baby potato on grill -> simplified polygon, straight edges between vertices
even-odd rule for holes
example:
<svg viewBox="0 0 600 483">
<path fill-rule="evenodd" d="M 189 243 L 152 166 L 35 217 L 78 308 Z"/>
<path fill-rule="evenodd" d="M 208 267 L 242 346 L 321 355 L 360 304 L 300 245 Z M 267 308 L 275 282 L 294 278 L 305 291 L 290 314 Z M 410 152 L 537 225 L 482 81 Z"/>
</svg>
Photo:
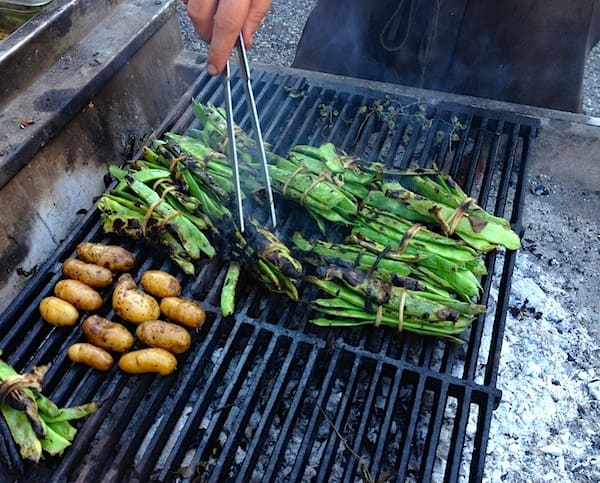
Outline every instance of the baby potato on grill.
<svg viewBox="0 0 600 483">
<path fill-rule="evenodd" d="M 77 257 L 83 261 L 101 266 L 108 269 L 113 272 L 126 272 L 132 269 L 135 264 L 135 256 L 127 250 L 119 246 L 113 245 L 106 245 L 88 242 L 82 242 L 76 248 Z"/>
<path fill-rule="evenodd" d="M 144 322 L 137 326 L 135 334 L 140 341 L 145 345 L 152 347 L 164 349 L 174 354 L 180 354 L 188 350 L 191 344 L 191 337 L 189 333 L 185 328 L 173 323 L 157 320 Z"/>
<path fill-rule="evenodd" d="M 156 299 L 137 287 L 136 282 L 130 274 L 126 273 L 120 276 L 113 292 L 112 301 L 112 306 L 116 314 L 123 320 L 137 324 L 149 320 L 155 320 L 160 318 L 160 306 Z"/>
<path fill-rule="evenodd" d="M 93 288 L 78 280 L 70 279 L 65 279 L 58 281 L 54 288 L 54 295 L 70 303 L 80 310 L 89 311 L 93 311 L 98 309 L 103 305 L 103 300 L 100 294 Z"/>
<path fill-rule="evenodd" d="M 105 288 L 112 284 L 113 280 L 113 273 L 108 269 L 98 265 L 85 262 L 76 258 L 69 258 L 62 263 L 62 273 L 68 278 L 77 280 L 93 288 Z"/>
<path fill-rule="evenodd" d="M 69 347 L 67 352 L 68 356 L 73 362 L 85 364 L 95 369 L 102 371 L 108 371 L 114 366 L 114 360 L 110 353 L 103 349 L 89 343 L 75 343 Z"/>
<path fill-rule="evenodd" d="M 162 348 L 147 348 L 129 352 L 121 356 L 119 362 L 119 368 L 124 372 L 131 374 L 135 374 L 156 373 L 165 376 L 170 374 L 177 368 L 177 360 L 174 355 Z"/>
<path fill-rule="evenodd" d="M 169 296 L 180 296 L 182 289 L 180 282 L 173 275 L 161 270 L 147 270 L 142 275 L 140 282 L 145 291 L 157 297 L 162 298 Z"/>
<path fill-rule="evenodd" d="M 135 340 L 131 332 L 123 325 L 97 315 L 93 315 L 85 319 L 81 327 L 84 334 L 89 342 L 94 345 L 113 352 L 123 353 L 130 349 L 133 345 Z"/>
<path fill-rule="evenodd" d="M 72 326 L 76 325 L 79 315 L 77 308 L 70 303 L 60 298 L 53 296 L 49 296 L 41 299 L 39 306 L 40 315 L 45 321 L 53 325 L 61 327 L 66 326 Z"/>
<path fill-rule="evenodd" d="M 189 328 L 200 328 L 204 323 L 206 315 L 204 310 L 197 302 L 179 297 L 164 297 L 160 303 L 160 310 L 167 318 L 174 322 Z"/>
</svg>

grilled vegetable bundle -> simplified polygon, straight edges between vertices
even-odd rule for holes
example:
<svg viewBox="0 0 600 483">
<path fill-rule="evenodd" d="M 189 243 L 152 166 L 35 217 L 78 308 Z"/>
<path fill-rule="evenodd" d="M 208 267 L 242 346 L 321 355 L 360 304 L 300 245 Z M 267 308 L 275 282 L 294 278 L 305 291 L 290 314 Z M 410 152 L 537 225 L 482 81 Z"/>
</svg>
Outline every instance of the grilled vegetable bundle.
<svg viewBox="0 0 600 483">
<path fill-rule="evenodd" d="M 315 220 L 322 237 L 308 239 L 300 233 L 277 236 L 256 220 L 251 219 L 246 233 L 240 233 L 232 216 L 234 193 L 232 169 L 225 154 L 228 140 L 225 113 L 216 107 L 193 102 L 193 109 L 201 125 L 182 134 L 168 133 L 151 148 L 145 148 L 142 159 L 131 163 L 127 170 L 114 168 L 112 172 L 120 181 L 118 187 L 99 201 L 106 230 L 141 238 L 154 238 L 170 248 L 171 257 L 190 274 L 199 255 L 212 257 L 217 254 L 229 263 L 221 298 L 222 313 L 229 316 L 234 310 L 235 288 L 241 273 L 248 269 L 268 289 L 298 299 L 297 285 L 300 280 L 308 281 L 330 297 L 313 299 L 312 306 L 320 313 L 312 321 L 319 325 L 388 325 L 423 334 L 453 337 L 466 329 L 485 308 L 475 302 L 481 290 L 480 278 L 487 273 L 482 254 L 500 248 L 519 249 L 520 240 L 507 221 L 486 212 L 447 175 L 436 170 L 393 171 L 378 163 L 368 163 L 339 151 L 330 142 L 319 147 L 298 145 L 292 148 L 286 157 L 276 154 L 265 145 L 272 187 L 280 197 L 295 203 Z M 255 141 L 236 126 L 236 144 L 240 161 L 240 181 L 245 198 L 260 206 L 262 197 Z M 205 235 L 194 252 L 184 245 L 192 240 L 201 240 L 196 231 Z M 156 195 L 144 194 L 137 182 L 149 185 Z M 186 227 L 176 227 L 185 220 Z"/>
<path fill-rule="evenodd" d="M 195 263 L 203 257 L 212 258 L 218 253 L 223 259 L 237 262 L 271 291 L 285 294 L 293 300 L 298 300 L 297 283 L 302 274 L 302 266 L 292 255 L 289 248 L 255 219 L 248 220 L 245 233 L 241 233 L 232 215 L 233 192 L 231 170 L 224 155 L 205 146 L 201 159 L 182 154 L 179 147 L 171 142 L 159 141 L 151 148 L 145 148 L 141 159 L 130 164 L 126 169 L 111 166 L 111 174 L 119 181 L 116 187 L 101 197 L 97 204 L 102 214 L 104 231 L 160 244 L 184 272 L 191 275 L 195 273 Z M 227 289 L 223 294 L 225 307 L 234 305 L 234 301 L 226 299 L 234 294 L 235 279 L 229 278 Z M 252 196 L 252 177 L 247 177 L 250 185 L 248 193 Z"/>
<path fill-rule="evenodd" d="M 19 447 L 21 458 L 35 462 L 39 462 L 45 452 L 50 455 L 59 455 L 72 443 L 77 431 L 70 421 L 84 417 L 96 411 L 97 407 L 96 403 L 91 403 L 80 406 L 65 408 L 60 408 L 52 401 L 41 394 L 41 388 L 42 380 L 47 368 L 43 366 L 35 368 L 32 373 L 20 375 L 8 364 L 0 359 L 0 413 L 4 419 L 14 441 Z"/>
</svg>

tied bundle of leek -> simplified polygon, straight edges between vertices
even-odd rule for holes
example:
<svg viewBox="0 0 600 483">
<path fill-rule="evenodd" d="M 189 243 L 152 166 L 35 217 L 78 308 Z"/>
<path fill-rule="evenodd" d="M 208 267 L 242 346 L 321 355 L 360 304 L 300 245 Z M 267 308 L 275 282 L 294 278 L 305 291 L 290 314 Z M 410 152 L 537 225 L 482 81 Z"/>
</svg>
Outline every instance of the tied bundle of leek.
<svg viewBox="0 0 600 483">
<path fill-rule="evenodd" d="M 41 389 L 42 380 L 47 368 L 43 366 L 35 368 L 32 373 L 20 375 L 7 363 L 0 359 L 0 412 L 7 425 L 14 442 L 18 445 L 20 454 L 22 458 L 36 463 L 40 461 L 44 453 L 51 455 L 59 455 L 71 444 L 77 432 L 76 428 L 70 424 L 70 421 L 84 417 L 95 412 L 98 408 L 94 402 L 79 406 L 66 408 L 59 408 L 53 401 L 41 394 Z"/>
<path fill-rule="evenodd" d="M 153 226 L 161 238 L 175 237 L 177 230 L 173 225 L 176 215 L 204 220 L 205 226 L 195 222 L 222 258 L 229 262 L 222 293 L 222 313 L 229 315 L 234 311 L 233 302 L 237 280 L 248 266 L 266 288 L 298 300 L 297 284 L 302 278 L 330 295 L 330 299 L 316 298 L 312 305 L 320 314 L 311 320 L 320 325 L 394 324 L 403 330 L 451 338 L 465 330 L 485 308 L 475 302 L 481 290 L 480 279 L 487 271 L 482 255 L 501 246 L 511 250 L 519 249 L 520 240 L 507 221 L 486 212 L 447 175 L 434 169 L 398 171 L 345 154 L 329 142 L 318 147 L 299 145 L 293 147 L 285 158 L 265 147 L 272 187 L 278 195 L 295 203 L 315 220 L 324 239 L 308 241 L 297 233 L 291 241 L 303 265 L 281 239 L 254 220 L 249 223 L 249 233 L 241 236 L 231 215 L 234 197 L 232 168 L 226 155 L 228 141 L 225 115 L 222 109 L 193 101 L 193 110 L 201 125 L 200 129 L 190 128 L 183 134 L 168 133 L 151 148 L 144 148 L 143 159 L 130 164 L 130 174 L 116 175 L 122 180 L 121 187 L 101 200 L 106 230 L 118 233 L 128 226 L 130 234 L 145 237 Z M 236 125 L 236 144 L 239 158 L 243 196 L 260 203 L 261 191 L 255 141 Z M 154 182 L 159 197 L 140 200 L 130 179 L 153 178 L 148 170 L 159 170 L 161 181 Z M 174 214 L 155 213 L 164 201 L 173 203 Z M 180 259 L 192 264 L 195 258 L 184 247 L 179 249 Z M 128 220 L 119 215 L 119 204 L 128 208 Z M 139 226 L 143 223 L 147 231 L 140 235 Z M 131 219 L 136 209 L 138 222 Z"/>
<path fill-rule="evenodd" d="M 111 165 L 110 172 L 119 182 L 115 188 L 101 196 L 96 205 L 100 209 L 104 231 L 156 243 L 163 247 L 169 256 L 186 274 L 194 275 L 195 263 L 204 258 L 213 258 L 218 254 L 222 259 L 230 262 L 221 295 L 221 307 L 223 316 L 232 315 L 235 304 L 234 297 L 237 284 L 242 271 L 247 271 L 270 291 L 284 294 L 293 300 L 298 301 L 297 283 L 302 274 L 302 266 L 292 255 L 287 246 L 255 219 L 248 220 L 245 233 L 241 233 L 232 215 L 234 196 L 231 168 L 225 156 L 200 143 L 196 147 L 196 158 L 184 153 L 170 140 L 155 142 L 153 147 L 144 147 L 141 159 L 132 162 L 122 168 Z M 256 175 L 244 176 L 246 192 L 250 196 L 261 188 L 256 182 Z"/>
</svg>

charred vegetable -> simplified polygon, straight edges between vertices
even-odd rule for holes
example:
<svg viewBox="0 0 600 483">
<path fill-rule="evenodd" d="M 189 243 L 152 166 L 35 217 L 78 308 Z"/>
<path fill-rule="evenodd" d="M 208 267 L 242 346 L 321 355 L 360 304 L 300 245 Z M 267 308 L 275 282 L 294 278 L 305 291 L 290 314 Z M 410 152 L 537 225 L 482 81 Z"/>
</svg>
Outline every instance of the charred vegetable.
<svg viewBox="0 0 600 483">
<path fill-rule="evenodd" d="M 236 289 L 240 274 L 240 264 L 236 261 L 231 261 L 229 263 L 221 293 L 220 302 L 221 311 L 223 316 L 226 317 L 233 315 L 235 308 L 235 297 Z"/>
<path fill-rule="evenodd" d="M 71 420 L 82 418 L 96 411 L 97 405 L 92 403 L 70 408 L 60 408 L 52 401 L 41 394 L 43 378 L 47 368 L 43 366 L 35 368 L 30 374 L 19 374 L 8 364 L 0 359 L 0 413 L 5 420 L 15 443 L 19 446 L 21 457 L 34 462 L 39 462 L 45 452 L 50 455 L 59 455 L 71 444 L 78 430 L 70 424 Z"/>
</svg>

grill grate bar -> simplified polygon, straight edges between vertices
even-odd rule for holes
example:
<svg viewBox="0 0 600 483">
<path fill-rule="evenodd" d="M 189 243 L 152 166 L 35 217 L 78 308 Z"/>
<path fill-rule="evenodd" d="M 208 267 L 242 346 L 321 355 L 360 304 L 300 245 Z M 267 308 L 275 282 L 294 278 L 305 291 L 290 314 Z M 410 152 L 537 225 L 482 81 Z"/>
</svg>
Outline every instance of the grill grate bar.
<svg viewBox="0 0 600 483">
<path fill-rule="evenodd" d="M 448 458 L 445 470 L 445 479 L 448 481 L 457 481 L 461 470 L 461 458 L 465 444 L 467 432 L 468 417 L 470 413 L 470 409 L 472 398 L 472 394 L 470 388 L 461 389 L 463 391 L 462 398 L 457 398 L 458 401 L 462 401 L 457 404 L 455 418 L 455 423 L 453 427 L 452 436 L 450 440 L 448 451 L 450 455 L 455 455 L 451 458 Z"/>
<path fill-rule="evenodd" d="M 251 469 L 255 469 L 262 449 L 263 441 L 267 439 L 267 431 L 273 423 L 274 413 L 274 409 L 277 404 L 281 404 L 283 397 L 282 393 L 275 390 L 271 392 L 265 405 L 263 414 L 258 424 L 252 439 L 248 445 L 247 453 L 249 457 L 245 459 L 238 473 L 236 481 L 242 482 L 249 481 Z M 288 376 L 292 363 L 300 350 L 299 345 L 296 341 L 292 339 L 290 347 L 276 379 L 273 384 L 273 388 L 283 388 L 285 380 Z"/>
<path fill-rule="evenodd" d="M 479 191 L 478 199 L 484 209 L 489 209 L 487 204 L 490 197 L 491 186 L 496 174 L 495 172 L 498 164 L 501 149 L 501 145 L 503 141 L 501 132 L 499 132 L 503 125 L 502 120 L 500 123 L 500 129 L 493 131 L 490 143 L 489 153 L 483 167 L 484 170 Z M 470 189 L 474 190 L 473 185 Z"/>
<path fill-rule="evenodd" d="M 365 121 L 360 119 L 360 117 L 356 115 L 357 107 L 355 106 L 365 106 L 367 101 L 366 97 L 355 95 L 349 97 L 348 105 L 345 106 L 345 111 L 346 115 L 344 117 L 340 116 L 336 124 L 339 130 L 339 134 L 338 135 L 341 140 L 340 146 L 347 151 L 356 153 L 355 149 L 357 141 L 363 128 L 363 124 Z M 350 124 L 345 128 L 344 124 L 349 117 L 351 120 Z M 343 132 L 347 129 L 346 135 L 343 137 Z"/>
<path fill-rule="evenodd" d="M 461 128 L 454 132 L 454 126 L 448 136 L 448 142 L 443 144 L 443 157 L 440 159 L 445 160 L 449 151 L 450 154 L 450 163 L 445 162 L 440 165 L 458 179 L 457 171 L 468 147 L 472 144 L 472 138 L 478 136 L 481 131 L 478 127 L 474 126 L 475 119 L 473 113 L 468 113 L 465 118 L 461 123 L 464 128 L 464 135 L 461 135 Z M 459 136 L 458 144 L 452 154 L 452 146 L 457 143 L 452 139 L 453 134 Z M 479 157 L 479 150 L 474 146 L 471 156 L 476 159 Z M 476 163 L 470 163 L 472 166 Z M 473 178 L 472 174 L 469 178 Z"/>
<path fill-rule="evenodd" d="M 186 445 L 190 442 L 190 438 L 194 438 L 194 430 L 197 428 L 211 401 L 210 395 L 214 394 L 213 389 L 218 386 L 225 364 L 221 364 L 213 363 L 213 366 L 208 376 L 205 380 L 196 381 L 203 383 L 203 388 L 197 396 L 179 431 L 179 437 L 175 447 L 167 457 L 164 462 L 163 467 L 159 473 L 158 479 L 162 481 L 168 478 L 171 468 L 177 468 L 184 457 L 183 451 L 185 451 Z M 242 332 L 242 323 L 236 322 L 230 330 L 229 334 L 222 348 L 223 360 L 230 354 L 234 345 L 236 337 Z M 217 349 L 212 345 L 208 348 L 213 350 Z M 217 332 L 215 337 L 220 337 Z M 221 330 L 225 328 L 221 325 Z M 239 337 L 244 338 L 243 334 Z"/>
<path fill-rule="evenodd" d="M 96 399 L 100 404 L 99 410 L 88 418 L 85 425 L 80 428 L 77 434 L 77 444 L 70 447 L 68 452 L 63 455 L 54 471 L 52 477 L 59 481 L 68 481 L 69 477 L 77 466 L 84 461 L 95 438 L 100 434 L 99 432 L 106 418 L 111 417 L 113 406 L 118 401 L 118 397 L 126 383 L 126 376 L 119 374 L 118 376 L 103 383 L 101 388 L 97 391 L 98 397 Z"/>
<path fill-rule="evenodd" d="M 463 377 L 471 379 L 475 379 L 477 374 L 478 366 L 480 362 L 477 356 L 478 355 L 485 328 L 485 315 L 479 315 L 471 329 L 469 345 L 472 349 L 470 355 L 465 362 Z M 488 276 L 483 279 L 483 289 L 481 297 L 482 303 L 487 304 L 490 302 L 490 291 L 492 282 L 492 278 Z M 497 257 L 495 253 L 490 253 L 487 257 L 488 262 L 486 264 L 490 273 L 494 273 L 494 269 Z"/>
<path fill-rule="evenodd" d="M 204 357 L 196 357 L 190 353 L 179 370 L 185 375 L 177 386 L 170 391 L 167 407 L 172 410 L 164 410 L 161 418 L 146 438 L 150 439 L 142 444 L 143 452 L 136 457 L 136 463 L 132 473 L 141 481 L 147 480 L 155 462 L 159 461 L 159 456 L 165 447 L 171 447 L 168 442 L 169 436 L 176 433 L 174 431 L 191 399 L 190 391 L 194 395 L 195 389 L 203 380 L 202 373 L 205 361 Z M 205 354 L 217 344 L 216 340 L 220 335 L 221 326 L 215 320 L 210 327 L 205 339 L 200 343 L 195 354 Z M 182 444 L 180 434 L 176 435 L 180 445 L 174 445 L 173 452 L 179 451 L 178 447 Z"/>
<path fill-rule="evenodd" d="M 219 401 L 215 401 L 216 408 L 214 410 L 212 419 L 191 460 L 192 467 L 198 465 L 203 458 L 210 455 L 210 447 L 214 452 L 221 446 L 221 455 L 226 459 L 233 457 L 232 453 L 228 455 L 227 449 L 237 442 L 233 434 L 228 434 L 225 444 L 219 440 L 221 436 L 218 432 L 219 427 L 231 428 L 231 418 L 238 414 L 237 410 L 234 414 L 231 410 L 234 406 L 242 414 L 242 418 L 237 420 L 236 424 L 242 425 L 249 415 L 246 411 L 242 411 L 244 407 L 235 405 L 235 397 L 240 391 L 240 386 L 245 382 L 238 374 L 248 374 L 251 362 L 256 363 L 256 351 L 260 351 L 266 360 L 270 358 L 276 346 L 277 341 L 265 332 L 259 331 L 254 331 L 251 337 L 245 342 L 246 346 L 240 356 L 236 366 L 232 368 L 232 376 L 236 384 L 228 384 L 225 389 Z M 250 380 L 254 383 L 254 390 L 245 396 L 248 401 L 244 406 L 248 409 L 253 392 L 257 390 L 266 365 L 264 364 L 250 368 Z M 219 460 L 214 468 L 217 476 L 222 471 L 227 471 L 226 467 L 223 467 L 224 461 L 219 466 Z M 265 343 L 268 336 L 269 343 L 263 354 L 261 345 Z M 229 412 L 231 416 L 225 418 Z M 221 423 L 220 419 L 227 420 Z M 255 344 L 260 341 L 260 346 Z M 217 417 L 213 416 L 218 413 Z"/>
<path fill-rule="evenodd" d="M 403 433 L 401 445 L 400 463 L 398 466 L 396 475 L 397 481 L 405 481 L 409 470 L 408 466 L 411 456 L 413 441 L 418 438 L 415 436 L 417 429 L 418 416 L 425 388 L 425 377 L 419 377 L 416 385 L 412 389 L 412 395 L 409 407 L 409 412 L 412 416 L 409 421 Z"/>
<path fill-rule="evenodd" d="M 484 377 L 484 384 L 495 385 L 500 361 L 502 335 L 506 319 L 506 314 L 508 310 L 511 285 L 511 279 L 508 273 L 512 273 L 517 257 L 516 253 L 509 253 L 505 256 L 504 265 L 505 273 L 502 274 L 499 287 L 495 318 L 491 336 L 490 349 Z"/>
<path fill-rule="evenodd" d="M 119 476 L 130 471 L 136 452 L 146 435 L 145 431 L 141 430 L 145 425 L 144 420 L 151 417 L 156 418 L 169 391 L 169 387 L 150 380 L 144 385 L 136 389 L 140 391 L 139 403 L 135 407 L 135 412 L 128 418 L 126 426 L 123 431 L 118 434 L 118 438 L 121 444 L 115 444 L 116 449 L 106 448 L 113 456 L 100 458 L 100 461 L 111 461 L 110 467 L 106 470 L 102 463 L 95 468 L 95 473 L 106 472 L 106 480 L 111 481 L 118 480 Z M 126 397 L 130 397 L 128 393 Z"/>
<path fill-rule="evenodd" d="M 422 143 L 422 147 L 418 156 L 418 165 L 423 167 L 432 163 L 434 155 L 439 154 L 438 148 L 442 146 L 444 140 L 448 138 L 446 137 L 445 118 L 447 113 L 442 109 L 436 109 L 433 114 L 433 118 L 429 120 L 430 125 L 426 131 L 425 137 Z M 440 132 L 442 136 L 440 139 Z"/>
<path fill-rule="evenodd" d="M 440 429 L 442 425 L 443 419 L 446 415 L 445 411 L 448 400 L 448 384 L 443 381 L 434 393 L 434 400 L 431 407 L 431 419 L 429 422 L 428 431 L 425 439 L 423 451 L 421 458 L 420 475 L 425 480 L 431 480 L 434 467 L 437 462 L 436 455 L 437 457 L 438 447 L 440 436 Z"/>
<path fill-rule="evenodd" d="M 321 457 L 321 465 L 320 470 L 317 476 L 317 481 L 325 481 L 331 469 L 337 455 L 337 449 L 342 443 L 337 433 L 342 433 L 343 429 L 343 421 L 347 418 L 348 406 L 351 400 L 351 395 L 356 391 L 357 379 L 360 367 L 360 358 L 353 358 L 350 371 L 344 386 L 343 392 L 339 398 L 339 407 L 336 403 L 334 394 L 329 396 L 333 406 L 332 411 L 337 412 L 337 417 L 333 418 L 328 413 L 328 417 L 332 422 L 335 431 L 330 432 L 329 436 Z M 342 372 L 345 366 L 351 365 L 343 358 L 344 363 L 341 368 Z M 335 383 L 333 388 L 338 389 Z M 329 409 L 326 406 L 325 410 Z"/>
<path fill-rule="evenodd" d="M 455 157 L 448 171 L 451 175 L 460 182 L 465 192 L 469 193 L 473 193 L 473 184 L 477 176 L 476 170 L 485 160 L 483 156 L 484 143 L 487 137 L 489 140 L 489 134 L 485 128 L 488 124 L 488 118 L 482 118 L 480 126 L 475 128 L 473 147 L 472 151 L 470 155 L 471 159 L 467 166 L 466 173 L 459 173 L 464 153 L 459 151 Z M 479 196 L 479 204 L 483 201 L 481 193 Z M 472 121 L 468 127 L 473 128 Z"/>
<path fill-rule="evenodd" d="M 401 396 L 400 392 L 402 387 L 407 385 L 406 379 L 406 371 L 398 370 L 393 370 L 393 382 L 387 395 L 385 403 L 382 409 L 384 412 L 378 443 L 374 451 L 373 458 L 371 465 L 371 476 L 377 480 L 381 474 L 388 470 L 382 467 L 385 463 L 384 457 L 386 449 L 394 446 L 393 436 L 390 435 L 402 433 L 402 428 L 398 427 L 393 427 L 394 422 L 394 417 L 404 418 L 401 411 L 397 410 L 397 400 Z"/>
<path fill-rule="evenodd" d="M 361 419 L 359 427 L 354 436 L 354 440 L 353 449 L 354 453 L 364 459 L 364 464 L 368 467 L 370 458 L 367 455 L 367 451 L 363 447 L 367 442 L 365 435 L 367 432 L 367 426 L 372 420 L 374 412 L 375 395 L 380 382 L 382 367 L 381 360 L 375 364 L 374 370 L 369 375 L 371 383 L 368 387 L 366 398 L 364 402 L 361 406 L 362 410 L 360 414 L 365 415 Z M 345 478 L 351 478 L 355 471 L 358 462 L 356 458 L 349 458 L 349 464 L 347 464 L 345 471 Z M 361 468 L 358 470 L 362 472 Z M 365 454 L 363 457 L 363 451 Z"/>
<path fill-rule="evenodd" d="M 293 421 L 297 416 L 303 397 L 303 388 L 307 387 L 307 383 L 317 361 L 318 351 L 313 349 L 310 352 L 300 378 L 296 386 L 301 390 L 296 390 L 294 396 L 291 400 L 287 408 L 287 415 L 281 427 L 277 441 L 270 455 L 268 464 L 266 466 L 264 477 L 264 481 L 272 481 L 276 469 L 281 468 L 282 453 L 284 449 L 284 444 L 289 442 L 287 440 L 290 436 Z"/>
<path fill-rule="evenodd" d="M 289 476 L 291 481 L 300 481 L 306 469 L 309 451 L 315 441 L 315 434 L 323 417 L 321 411 L 323 411 L 325 406 L 324 402 L 329 395 L 336 374 L 340 365 L 341 353 L 338 350 L 328 362 L 327 371 L 321 378 L 321 374 L 316 373 L 312 376 L 317 379 L 313 384 L 309 384 L 308 388 L 315 392 L 318 391 L 318 395 L 307 394 L 304 402 L 308 411 L 312 406 L 312 412 L 302 436 L 302 443 L 298 449 L 297 454 L 294 459 L 295 463 Z"/>
<path fill-rule="evenodd" d="M 502 172 L 498 189 L 499 193 L 496 199 L 495 213 L 499 216 L 505 216 L 506 208 L 511 209 L 511 215 L 506 217 L 510 220 L 513 218 L 513 214 L 518 208 L 507 202 L 508 190 L 517 156 L 517 150 L 519 142 L 518 132 L 519 130 L 515 124 L 509 138 L 509 146 L 506 150 L 504 163 L 506 167 Z"/>
<path fill-rule="evenodd" d="M 489 435 L 491 419 L 484 416 L 490 409 L 488 400 L 481 401 L 477 415 L 477 428 L 478 430 L 473 437 L 473 452 L 470 466 L 469 481 L 474 483 L 481 480 L 481 478 L 484 473 L 485 454 L 487 446 L 487 442 Z"/>
</svg>

